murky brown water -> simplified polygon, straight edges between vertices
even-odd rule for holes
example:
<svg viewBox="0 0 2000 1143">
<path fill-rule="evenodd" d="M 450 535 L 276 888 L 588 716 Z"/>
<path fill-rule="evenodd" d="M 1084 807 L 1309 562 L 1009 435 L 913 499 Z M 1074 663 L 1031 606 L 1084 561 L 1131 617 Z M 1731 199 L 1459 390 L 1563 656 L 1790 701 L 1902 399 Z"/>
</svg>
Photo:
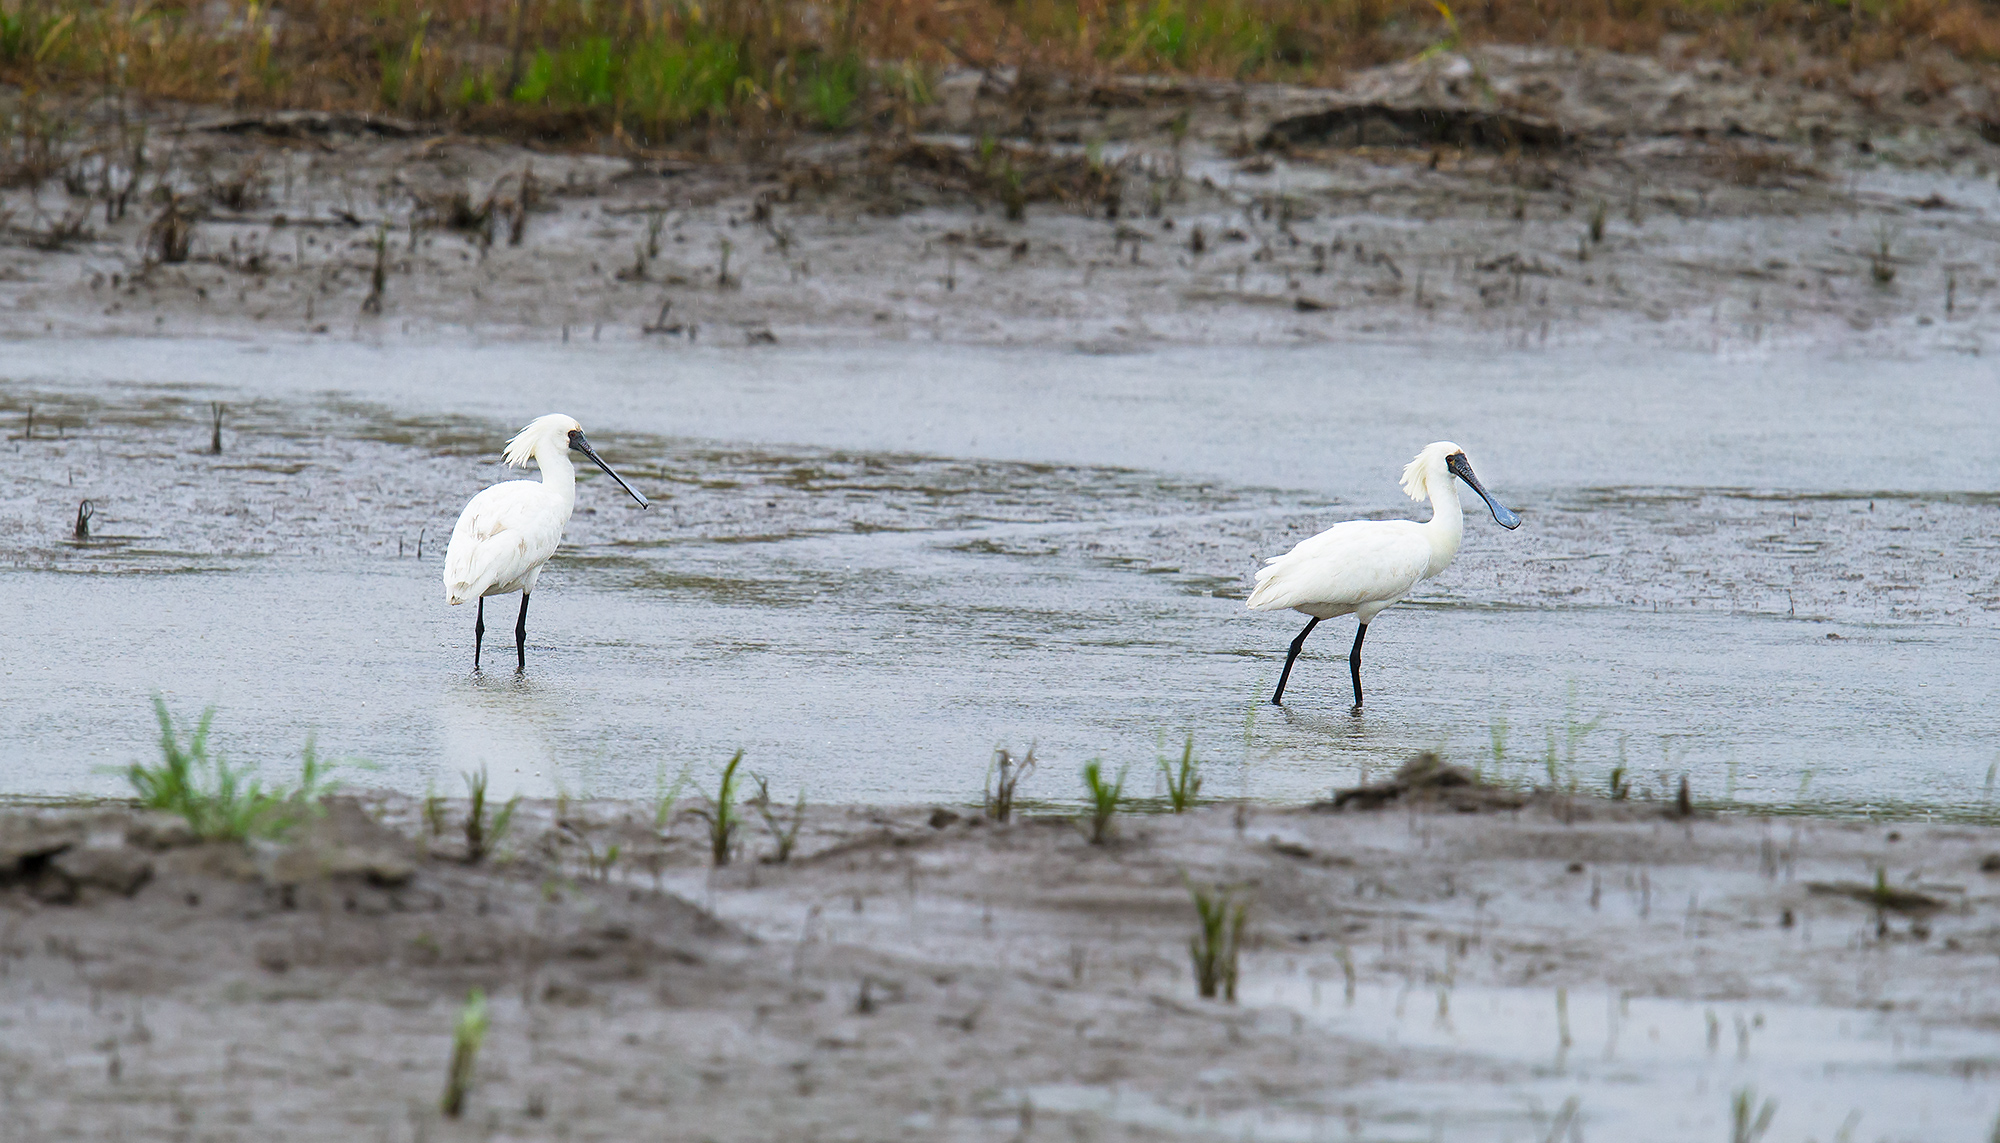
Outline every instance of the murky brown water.
<svg viewBox="0 0 2000 1143">
<path fill-rule="evenodd" d="M 1213 794 L 1302 799 L 1436 745 L 1523 777 L 1558 773 L 1595 786 L 1621 758 L 1647 788 L 1685 769 L 1707 797 L 1965 807 L 1986 798 L 2000 631 L 2000 505 L 1990 447 L 2000 415 L 1987 367 L 1970 356 L 1903 362 L 1522 354 L 1470 361 L 1400 350 L 1214 350 L 1123 356 L 902 347 L 775 352 L 616 345 L 468 347 L 49 340 L 9 344 L 0 360 L 0 582 L 15 616 L 0 636 L 12 736 L 0 752 L 0 785 L 17 794 L 115 789 L 101 767 L 143 756 L 154 733 L 145 699 L 155 688 L 188 715 L 213 702 L 224 747 L 280 768 L 306 738 L 379 767 L 365 779 L 417 790 L 483 762 L 529 789 L 635 795 L 688 765 L 702 776 L 739 745 L 776 786 L 824 800 L 962 800 L 976 794 L 993 745 L 1037 743 L 1046 765 L 1029 792 L 1065 800 L 1084 757 L 1149 766 L 1162 741 L 1194 732 Z M 1438 436 L 1464 444 L 1491 488 L 1529 520 L 1517 534 L 1472 517 L 1458 564 L 1370 631 L 1367 716 L 1347 717 L 1343 628 L 1320 634 L 1283 712 L 1261 705 L 1296 623 L 1243 611 L 1239 600 L 1257 559 L 1341 518 L 1408 513 L 1394 480 L 1407 456 Z M 568 538 L 533 605 L 528 676 L 469 672 L 471 612 L 444 606 L 436 579 L 445 537 L 466 497 L 498 478 L 497 447 L 518 423 L 555 408 L 580 417 L 607 458 L 660 504 L 645 514 L 587 478 Z M 206 455 L 208 400 L 227 402 L 223 455 Z M 68 538 L 81 499 L 94 501 L 91 541 Z"/>
</svg>

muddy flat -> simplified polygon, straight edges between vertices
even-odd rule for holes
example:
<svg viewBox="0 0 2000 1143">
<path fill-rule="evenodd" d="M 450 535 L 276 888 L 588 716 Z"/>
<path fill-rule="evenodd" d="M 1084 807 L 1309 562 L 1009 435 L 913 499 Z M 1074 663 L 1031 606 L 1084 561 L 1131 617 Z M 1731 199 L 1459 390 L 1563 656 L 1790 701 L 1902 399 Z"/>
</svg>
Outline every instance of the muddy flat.
<svg viewBox="0 0 2000 1143">
<path fill-rule="evenodd" d="M 1738 1098 L 1775 1109 L 1769 1139 L 1978 1138 L 1999 1114 L 2000 1025 L 1989 986 L 1999 833 L 1981 828 L 1673 816 L 1671 805 L 1530 797 L 1525 808 L 1476 814 L 1398 800 L 1373 813 L 1211 806 L 1180 815 L 1121 816 L 1110 845 L 1092 845 L 1074 817 L 993 823 L 976 812 L 815 807 L 785 864 L 753 816 L 728 867 L 711 867 L 703 821 L 682 812 L 661 835 L 650 806 L 609 802 L 528 805 L 490 863 L 464 865 L 460 801 L 427 827 L 410 799 L 347 801 L 290 845 L 152 848 L 120 840 L 156 827 L 117 813 L 41 813 L 79 826 L 73 848 L 10 878 L 0 941 L 7 1138 L 635 1138 L 670 1120 L 686 1138 L 958 1139 L 1087 1138 L 1726 1140 Z M 1199 997 L 1188 948 L 1197 930 L 1190 885 L 1248 905 L 1235 1003 Z M 439 1114 L 454 1021 L 473 987 L 487 995 L 490 1023 L 462 1119 Z M 135 862 L 151 874 L 127 898 L 102 873 Z M 6 819 L 9 854 L 31 847 L 26 814 Z"/>
</svg>

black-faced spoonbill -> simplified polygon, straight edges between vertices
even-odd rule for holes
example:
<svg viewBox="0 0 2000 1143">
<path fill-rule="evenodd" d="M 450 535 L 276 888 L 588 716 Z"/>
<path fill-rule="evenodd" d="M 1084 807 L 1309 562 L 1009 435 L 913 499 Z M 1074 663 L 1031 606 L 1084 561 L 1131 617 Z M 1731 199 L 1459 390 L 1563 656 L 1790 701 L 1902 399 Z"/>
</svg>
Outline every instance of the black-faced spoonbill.
<svg viewBox="0 0 2000 1143">
<path fill-rule="evenodd" d="M 1361 649 L 1369 623 L 1380 612 L 1403 599 L 1419 581 L 1439 575 L 1453 561 L 1463 534 L 1462 511 L 1453 478 L 1461 479 L 1486 502 L 1498 524 L 1510 530 L 1519 526 L 1522 518 L 1490 497 L 1476 478 L 1462 449 L 1448 441 L 1428 445 L 1404 470 L 1401 486 L 1414 501 L 1430 500 L 1433 513 L 1431 521 L 1348 521 L 1302 541 L 1286 554 L 1266 560 L 1246 605 L 1253 610 L 1292 609 L 1312 617 L 1293 642 L 1271 702 L 1280 704 L 1290 674 L 1308 636 L 1320 620 L 1353 613 L 1360 623 L 1349 659 L 1356 714 L 1362 706 Z"/>
<path fill-rule="evenodd" d="M 523 595 L 516 627 L 517 669 L 525 669 L 525 624 L 529 600 L 543 566 L 557 549 L 576 500 L 575 469 L 568 453 L 575 450 L 596 463 L 644 509 L 651 506 L 645 497 L 633 489 L 593 450 L 577 421 L 563 414 L 549 414 L 535 419 L 507 443 L 503 456 L 508 465 L 525 468 L 532 459 L 541 470 L 542 480 L 513 480 L 486 488 L 469 502 L 455 526 L 444 563 L 443 578 L 448 604 L 457 605 L 471 599 L 479 600 L 475 631 L 475 667 L 477 671 L 484 631 L 483 602 L 485 596 L 518 592 Z"/>
</svg>

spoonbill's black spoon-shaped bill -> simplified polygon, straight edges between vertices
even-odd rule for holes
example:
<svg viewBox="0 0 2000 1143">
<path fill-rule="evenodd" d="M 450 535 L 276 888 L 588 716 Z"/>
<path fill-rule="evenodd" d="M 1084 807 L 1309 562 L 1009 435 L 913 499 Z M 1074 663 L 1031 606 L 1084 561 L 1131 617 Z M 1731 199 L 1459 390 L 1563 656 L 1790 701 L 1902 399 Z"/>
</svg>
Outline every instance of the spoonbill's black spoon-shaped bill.
<svg viewBox="0 0 2000 1143">
<path fill-rule="evenodd" d="M 1312 630 L 1321 620 L 1352 613 L 1360 620 L 1349 658 L 1356 714 L 1362 709 L 1361 648 L 1371 619 L 1406 596 L 1419 581 L 1439 575 L 1453 560 L 1463 538 L 1463 517 L 1454 479 L 1462 480 L 1485 501 L 1497 523 L 1510 530 L 1519 527 L 1522 518 L 1489 495 L 1477 479 L 1463 450 L 1449 441 L 1427 446 L 1405 469 L 1400 484 L 1411 499 L 1430 502 L 1433 514 L 1431 521 L 1348 521 L 1298 543 L 1289 553 L 1266 560 L 1246 605 L 1253 610 L 1291 609 L 1309 615 L 1309 622 L 1293 641 L 1271 703 L 1280 704 L 1294 664 Z"/>
<path fill-rule="evenodd" d="M 486 596 L 520 591 L 522 598 L 516 626 L 517 670 L 525 669 L 525 626 L 529 599 L 543 566 L 555 552 L 576 503 L 575 468 L 569 454 L 572 450 L 588 458 L 619 484 L 643 509 L 651 503 L 622 479 L 593 449 L 576 420 L 561 414 L 550 414 L 535 419 L 507 443 L 503 456 L 508 465 L 525 468 L 532 460 L 541 470 L 542 480 L 510 480 L 484 489 L 467 504 L 453 532 L 442 573 L 448 604 L 457 605 L 471 599 L 479 600 L 475 628 L 475 671 L 478 667 L 484 631 L 483 602 Z"/>
</svg>

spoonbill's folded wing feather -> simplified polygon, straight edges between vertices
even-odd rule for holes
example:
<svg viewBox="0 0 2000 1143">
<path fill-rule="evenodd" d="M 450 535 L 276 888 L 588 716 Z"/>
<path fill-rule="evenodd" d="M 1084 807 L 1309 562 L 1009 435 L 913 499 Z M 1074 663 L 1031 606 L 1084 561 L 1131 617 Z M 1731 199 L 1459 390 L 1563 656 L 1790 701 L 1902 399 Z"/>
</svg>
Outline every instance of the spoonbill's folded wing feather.
<svg viewBox="0 0 2000 1143">
<path fill-rule="evenodd" d="M 1397 599 L 1420 580 L 1431 558 L 1431 546 L 1416 523 L 1407 521 L 1349 521 L 1300 542 L 1287 554 L 1270 558 L 1256 574 L 1256 586 L 1246 605 L 1253 610 L 1305 609 L 1314 614 L 1323 609 L 1327 618 L 1346 613 L 1363 604 Z"/>
<path fill-rule="evenodd" d="M 551 496 L 540 481 L 519 480 L 493 485 L 472 498 L 460 517 L 447 550 L 443 574 L 448 602 L 455 605 L 484 595 L 489 588 L 516 582 L 552 555 L 561 538 L 562 518 L 549 502 Z"/>
</svg>

